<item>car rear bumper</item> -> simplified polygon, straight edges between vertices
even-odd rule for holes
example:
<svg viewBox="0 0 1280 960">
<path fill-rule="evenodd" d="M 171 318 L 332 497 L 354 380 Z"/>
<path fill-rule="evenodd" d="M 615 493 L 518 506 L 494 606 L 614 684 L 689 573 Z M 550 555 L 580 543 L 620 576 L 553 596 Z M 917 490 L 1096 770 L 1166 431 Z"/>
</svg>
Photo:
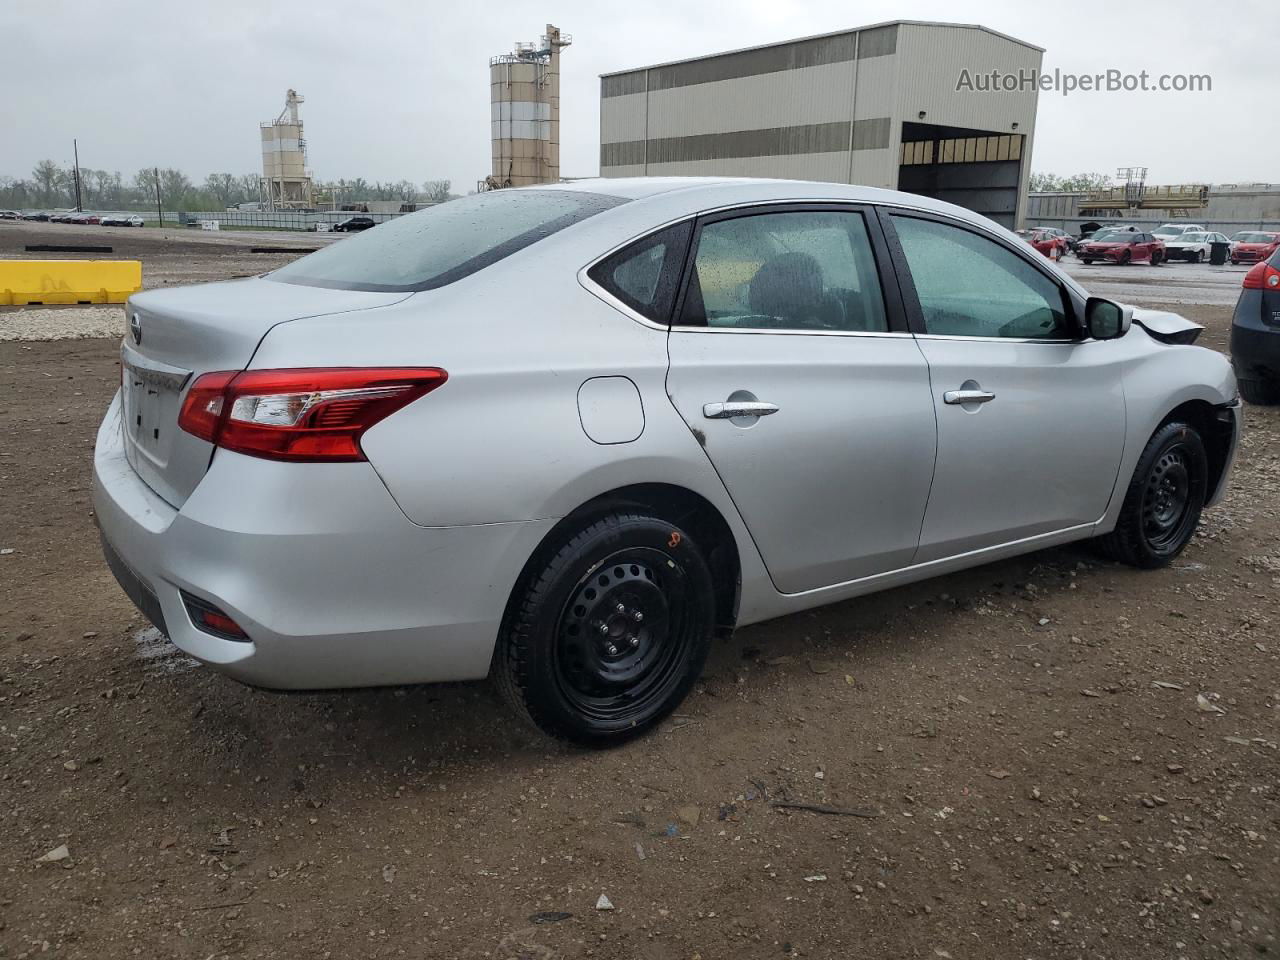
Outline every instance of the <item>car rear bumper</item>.
<svg viewBox="0 0 1280 960">
<path fill-rule="evenodd" d="M 118 396 L 98 432 L 94 464 L 94 504 L 109 566 L 133 602 L 186 653 L 248 684 L 281 689 L 315 689 L 474 679 L 486 675 L 507 600 L 522 567 L 555 520 L 442 527 L 420 527 L 405 517 L 369 464 L 285 464 L 218 451 L 205 477 L 179 511 L 160 498 L 140 479 L 124 457 Z M 181 592 L 219 607 L 245 630 L 248 641 L 225 639 L 195 627 Z"/>
<path fill-rule="evenodd" d="M 1261 290 L 1243 289 L 1239 298 L 1231 326 L 1230 352 L 1237 379 L 1280 381 L 1280 308 L 1273 312 L 1268 309 L 1274 301 L 1280 301 L 1280 295 L 1267 293 Z M 1277 318 L 1275 326 L 1264 321 L 1264 311 Z"/>
</svg>

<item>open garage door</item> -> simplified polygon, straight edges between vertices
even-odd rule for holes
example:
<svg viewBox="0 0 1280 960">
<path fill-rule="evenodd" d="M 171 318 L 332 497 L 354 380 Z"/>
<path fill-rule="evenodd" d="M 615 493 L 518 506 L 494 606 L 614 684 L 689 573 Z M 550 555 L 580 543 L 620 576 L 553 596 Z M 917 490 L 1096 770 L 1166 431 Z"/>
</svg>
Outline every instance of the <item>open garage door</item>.
<svg viewBox="0 0 1280 960">
<path fill-rule="evenodd" d="M 1015 227 L 1025 137 L 1019 134 L 997 134 L 993 132 L 920 123 L 903 123 L 898 189 L 939 199 L 973 210 L 1011 229 Z"/>
</svg>

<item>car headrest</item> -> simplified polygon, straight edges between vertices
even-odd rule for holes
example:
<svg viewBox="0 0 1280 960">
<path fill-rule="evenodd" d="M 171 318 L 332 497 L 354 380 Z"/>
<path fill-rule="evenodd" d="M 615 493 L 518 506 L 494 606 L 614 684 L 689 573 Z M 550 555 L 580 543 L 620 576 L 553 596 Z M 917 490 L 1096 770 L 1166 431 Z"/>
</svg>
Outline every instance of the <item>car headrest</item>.
<svg viewBox="0 0 1280 960">
<path fill-rule="evenodd" d="M 823 302 L 824 284 L 821 266 L 813 256 L 798 252 L 788 252 L 771 258 L 760 267 L 751 281 L 749 292 L 750 309 L 756 314 L 776 317 L 793 316 L 817 310 Z"/>
</svg>

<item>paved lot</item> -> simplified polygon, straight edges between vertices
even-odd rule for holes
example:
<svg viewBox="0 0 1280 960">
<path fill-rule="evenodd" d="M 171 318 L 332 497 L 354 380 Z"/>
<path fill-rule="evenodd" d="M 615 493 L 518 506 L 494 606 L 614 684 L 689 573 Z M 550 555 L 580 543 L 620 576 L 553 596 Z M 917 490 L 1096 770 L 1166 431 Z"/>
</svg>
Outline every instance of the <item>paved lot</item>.
<svg viewBox="0 0 1280 960">
<path fill-rule="evenodd" d="M 1153 303 L 1182 306 L 1205 305 L 1231 307 L 1236 303 L 1247 266 L 1192 264 L 1184 262 L 1162 264 L 1154 268 L 1146 264 L 1115 265 L 1087 264 L 1070 257 L 1060 263 L 1062 268 L 1097 295 L 1145 306 Z"/>
<path fill-rule="evenodd" d="M 1054 550 L 752 627 L 717 647 L 702 682 L 679 714 L 641 742 L 602 755 L 567 749 L 524 732 L 484 683 L 288 696 L 248 689 L 193 664 L 145 626 L 102 565 L 88 496 L 92 436 L 119 378 L 113 338 L 0 343 L 0 779 L 0 957 L 238 957 L 735 958 L 1239 958 L 1276 954 L 1280 879 L 1280 411 L 1252 408 L 1233 491 L 1173 568 L 1147 574 L 1102 562 L 1084 547 Z M 206 258 L 207 237 L 141 252 L 147 273 L 178 280 L 186 257 L 196 278 L 241 260 Z M 1177 308 L 1206 325 L 1205 344 L 1224 350 L 1230 307 L 1199 301 Z M 1144 267 L 1090 269 L 1134 302 L 1145 297 Z M 778 798 L 866 809 L 870 817 L 827 816 L 771 806 Z M 1160 268 L 1168 292 L 1232 286 Z M 37 862 L 64 845 L 65 860 Z"/>
</svg>

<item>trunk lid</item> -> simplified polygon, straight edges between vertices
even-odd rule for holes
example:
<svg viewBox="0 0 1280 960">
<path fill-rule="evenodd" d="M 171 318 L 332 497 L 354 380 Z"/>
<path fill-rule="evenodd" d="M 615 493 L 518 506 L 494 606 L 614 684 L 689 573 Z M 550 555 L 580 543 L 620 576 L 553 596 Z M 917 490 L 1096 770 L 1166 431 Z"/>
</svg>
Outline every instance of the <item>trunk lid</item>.
<svg viewBox="0 0 1280 960">
<path fill-rule="evenodd" d="M 127 332 L 121 348 L 124 447 L 129 461 L 142 480 L 158 495 L 175 507 L 181 507 L 207 470 L 214 446 L 180 429 L 177 422 L 183 396 L 193 380 L 206 372 L 245 369 L 266 333 L 279 323 L 385 306 L 405 299 L 409 294 L 332 290 L 252 278 L 244 280 L 144 292 L 131 297 L 126 305 Z"/>
</svg>

